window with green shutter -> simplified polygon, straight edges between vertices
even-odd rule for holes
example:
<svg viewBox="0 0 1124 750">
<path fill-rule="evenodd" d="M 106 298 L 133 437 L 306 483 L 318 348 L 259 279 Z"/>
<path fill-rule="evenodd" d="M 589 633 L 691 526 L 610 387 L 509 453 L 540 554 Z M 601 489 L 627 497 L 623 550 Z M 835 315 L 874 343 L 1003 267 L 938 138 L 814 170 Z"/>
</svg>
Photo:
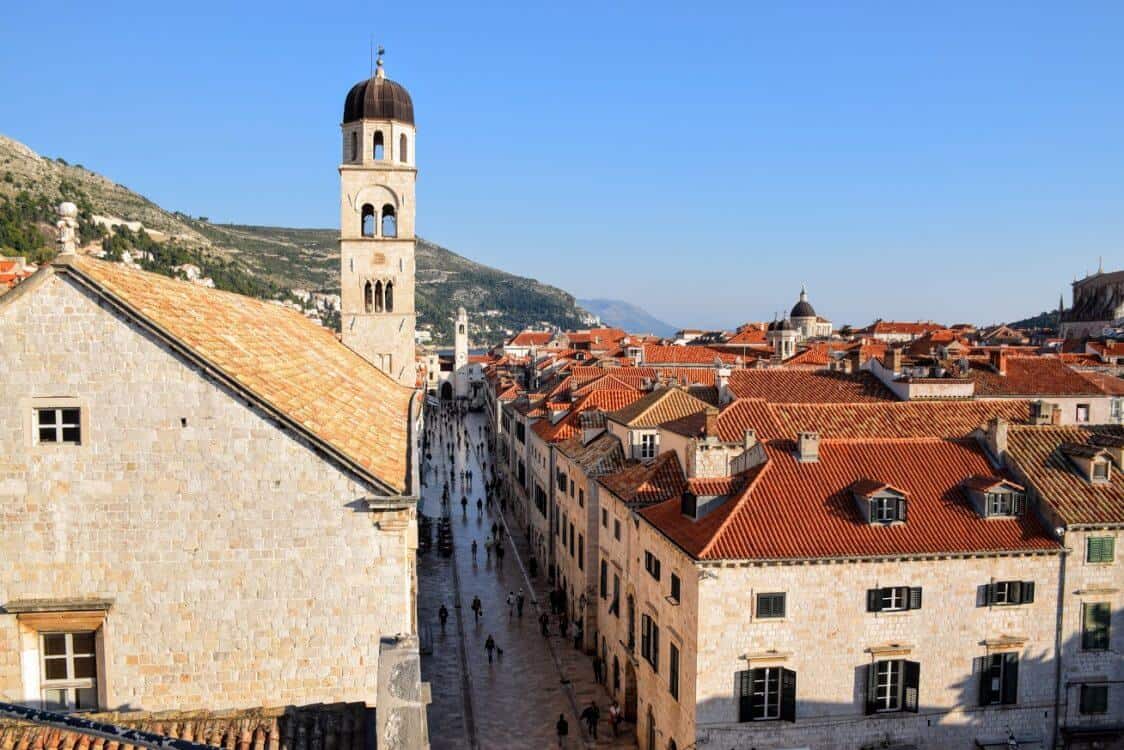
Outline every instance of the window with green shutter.
<svg viewBox="0 0 1124 750">
<path fill-rule="evenodd" d="M 1106 602 L 1098 602 L 1082 604 L 1082 649 L 1087 650 L 1105 650 L 1109 649 L 1110 621 L 1110 604 Z"/>
<path fill-rule="evenodd" d="M 785 617 L 785 593 L 779 592 L 777 593 L 762 593 L 757 595 L 756 600 L 756 614 L 757 618 L 781 618 Z"/>
<path fill-rule="evenodd" d="M 1114 559 L 1114 537 L 1110 536 L 1101 536 L 1099 537 L 1087 537 L 1086 563 L 1111 563 Z"/>
</svg>

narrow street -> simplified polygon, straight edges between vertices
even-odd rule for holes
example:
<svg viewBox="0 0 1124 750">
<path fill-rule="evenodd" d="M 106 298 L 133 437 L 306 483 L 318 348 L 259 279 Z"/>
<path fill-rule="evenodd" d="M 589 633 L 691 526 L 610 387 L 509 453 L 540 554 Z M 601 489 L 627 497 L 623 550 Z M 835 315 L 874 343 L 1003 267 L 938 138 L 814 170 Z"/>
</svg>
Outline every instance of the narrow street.
<svg viewBox="0 0 1124 750">
<path fill-rule="evenodd" d="M 452 416 L 449 426 L 431 433 L 429 451 L 432 458 L 427 469 L 420 512 L 434 519 L 434 546 L 419 559 L 419 626 L 424 644 L 432 644 L 432 653 L 422 656 L 422 679 L 431 683 L 433 701 L 427 714 L 433 749 L 557 748 L 555 724 L 562 713 L 570 726 L 565 748 L 635 747 L 631 725 L 623 725 L 620 738 L 614 742 L 608 719 L 610 700 L 602 687 L 595 683 L 590 658 L 574 648 L 571 640 L 561 638 L 552 619 L 549 638 L 542 637 L 538 620 L 548 587 L 543 572 L 532 582 L 526 567 L 529 553 L 522 532 L 513 526 L 511 536 L 497 506 L 477 509 L 477 499 L 484 499 L 485 463 L 492 465 L 483 431 L 484 416 L 470 413 L 464 421 L 469 437 L 458 444 L 454 430 L 460 430 L 461 420 Z M 448 511 L 452 524 L 454 545 L 452 557 L 442 556 L 436 544 L 436 521 L 442 514 L 442 490 L 449 481 Z M 586 732 L 578 714 L 594 699 L 601 713 L 596 743 Z M 496 523 L 506 551 L 502 559 L 484 547 Z M 523 616 L 508 612 L 507 595 L 522 589 L 526 597 Z M 484 643 L 490 635 L 501 652 L 490 664 Z M 446 425 L 440 411 L 432 408 L 427 416 L 431 423 Z M 483 613 L 477 619 L 470 606 L 474 597 L 480 597 Z M 437 613 L 443 603 L 450 612 L 443 630 Z M 462 482 L 462 471 L 471 471 L 471 480 Z M 474 539 L 478 545 L 475 561 L 470 547 Z M 468 498 L 467 510 L 462 510 L 461 496 Z"/>
</svg>

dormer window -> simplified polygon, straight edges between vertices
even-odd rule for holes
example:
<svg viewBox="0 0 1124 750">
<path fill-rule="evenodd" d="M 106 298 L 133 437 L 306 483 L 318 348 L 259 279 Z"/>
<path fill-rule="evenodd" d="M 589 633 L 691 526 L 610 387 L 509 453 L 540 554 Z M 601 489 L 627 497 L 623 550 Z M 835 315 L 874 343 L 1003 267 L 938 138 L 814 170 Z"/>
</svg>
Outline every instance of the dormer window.
<svg viewBox="0 0 1124 750">
<path fill-rule="evenodd" d="M 1025 488 L 1009 480 L 997 477 L 988 477 L 974 476 L 965 481 L 963 486 L 978 513 L 985 518 L 1002 518 L 1017 517 L 1024 514 L 1026 507 L 1026 497 Z"/>
<path fill-rule="evenodd" d="M 1112 459 L 1107 449 L 1096 445 L 1077 443 L 1064 443 L 1058 448 L 1084 476 L 1086 480 L 1093 484 L 1103 484 L 1111 481 L 1111 467 Z"/>
<path fill-rule="evenodd" d="M 852 492 L 860 511 L 871 525 L 888 525 L 896 523 L 904 523 L 907 519 L 907 492 L 882 482 L 863 478 L 851 486 Z"/>
<path fill-rule="evenodd" d="M 1092 462 L 1092 481 L 1097 482 L 1109 482 L 1111 470 L 1110 462 L 1106 459 L 1100 459 Z"/>
</svg>

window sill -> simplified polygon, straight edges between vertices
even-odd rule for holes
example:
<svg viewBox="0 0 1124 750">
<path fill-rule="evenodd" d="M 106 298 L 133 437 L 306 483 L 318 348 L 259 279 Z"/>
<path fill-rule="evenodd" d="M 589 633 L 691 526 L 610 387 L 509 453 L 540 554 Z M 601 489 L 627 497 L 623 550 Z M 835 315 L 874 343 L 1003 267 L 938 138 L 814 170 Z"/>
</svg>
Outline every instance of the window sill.
<svg viewBox="0 0 1124 750">
<path fill-rule="evenodd" d="M 790 619 L 786 616 L 782 617 L 763 617 L 759 616 L 751 619 L 750 623 L 755 624 L 787 623 Z"/>
<path fill-rule="evenodd" d="M 673 606 L 680 606 L 681 602 L 680 600 L 671 596 L 666 596 L 664 600 Z"/>
</svg>

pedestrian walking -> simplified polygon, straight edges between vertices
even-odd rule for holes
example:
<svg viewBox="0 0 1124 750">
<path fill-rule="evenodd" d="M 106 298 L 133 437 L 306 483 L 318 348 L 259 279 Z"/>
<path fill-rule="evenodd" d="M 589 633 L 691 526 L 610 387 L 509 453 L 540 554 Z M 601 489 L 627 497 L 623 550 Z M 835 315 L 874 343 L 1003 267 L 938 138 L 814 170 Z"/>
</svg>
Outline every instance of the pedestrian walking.
<svg viewBox="0 0 1124 750">
<path fill-rule="evenodd" d="M 478 621 L 482 614 L 482 606 L 481 601 L 478 596 L 474 596 L 471 606 L 475 616 L 475 620 Z"/>
<path fill-rule="evenodd" d="M 491 634 L 489 634 L 484 645 L 488 658 L 489 665 L 493 662 L 493 654 L 496 648 L 495 642 Z"/>
<path fill-rule="evenodd" d="M 579 651 L 581 648 L 584 636 L 584 628 L 582 623 L 580 620 L 576 622 L 574 638 L 574 648 Z"/>
<path fill-rule="evenodd" d="M 614 738 L 617 737 L 619 726 L 622 720 L 622 716 L 621 709 L 617 701 L 614 699 L 609 708 L 609 718 Z"/>
<path fill-rule="evenodd" d="M 558 739 L 558 747 L 561 748 L 565 747 L 566 738 L 568 734 L 568 723 L 563 714 L 560 714 L 557 722 L 556 723 L 556 731 Z"/>
<path fill-rule="evenodd" d="M 478 498 L 476 502 L 476 506 L 478 510 L 478 514 L 482 514 L 483 508 L 483 500 L 479 498 Z"/>
<path fill-rule="evenodd" d="M 542 612 L 538 618 L 540 625 L 541 632 L 544 637 L 549 637 L 549 632 L 548 628 L 549 624 L 549 617 L 546 612 Z"/>
<path fill-rule="evenodd" d="M 528 566 L 530 575 L 533 578 L 537 578 L 538 570 L 538 562 L 536 557 L 532 555 L 529 560 Z"/>
<path fill-rule="evenodd" d="M 442 604 L 439 609 L 438 615 L 442 632 L 444 632 L 447 619 L 449 615 L 446 605 Z"/>
<path fill-rule="evenodd" d="M 467 510 L 468 502 L 467 497 L 462 495 L 461 502 L 463 515 L 467 515 Z"/>
<path fill-rule="evenodd" d="M 509 610 L 509 619 L 514 615 L 515 599 L 514 592 L 509 591 L 506 600 Z"/>
<path fill-rule="evenodd" d="M 474 539 L 471 545 L 471 551 L 472 557 L 475 562 L 477 555 L 478 545 L 476 540 Z"/>
<path fill-rule="evenodd" d="M 490 535 L 485 541 L 486 557 L 490 562 L 493 545 L 493 541 Z"/>
<path fill-rule="evenodd" d="M 597 740 L 597 726 L 600 717 L 600 713 L 595 701 L 591 701 L 589 705 L 581 712 L 581 719 L 585 722 L 588 732 L 593 740 Z"/>
<path fill-rule="evenodd" d="M 516 599 L 517 609 L 517 614 L 520 619 L 523 614 L 525 599 L 524 590 L 520 588 L 517 595 Z"/>
<path fill-rule="evenodd" d="M 596 684 L 602 684 L 603 680 L 604 662 L 599 654 L 594 656 L 593 663 L 593 668 Z"/>
<path fill-rule="evenodd" d="M 505 553 L 505 549 L 502 542 L 497 542 L 496 547 L 497 563 L 502 565 L 502 561 Z"/>
</svg>

